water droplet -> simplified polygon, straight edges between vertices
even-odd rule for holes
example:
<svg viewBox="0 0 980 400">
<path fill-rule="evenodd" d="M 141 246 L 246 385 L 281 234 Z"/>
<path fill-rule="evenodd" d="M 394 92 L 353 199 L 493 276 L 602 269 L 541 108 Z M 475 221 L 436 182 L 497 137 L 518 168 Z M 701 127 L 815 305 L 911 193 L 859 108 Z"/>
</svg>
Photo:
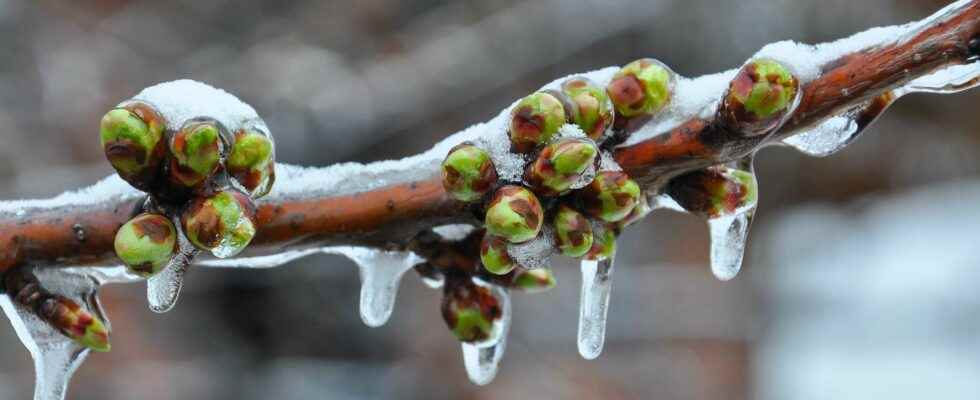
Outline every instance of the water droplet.
<svg viewBox="0 0 980 400">
<path fill-rule="evenodd" d="M 345 255 L 358 265 L 361 280 L 360 303 L 360 315 L 364 323 L 370 327 L 378 327 L 384 325 L 392 314 L 400 281 L 405 272 L 425 260 L 410 252 L 384 251 L 375 249 L 351 247 L 326 248 L 323 252 Z"/>
<path fill-rule="evenodd" d="M 881 116 L 884 112 L 902 94 L 895 92 L 887 92 L 879 96 L 847 111 L 840 115 L 826 119 L 813 128 L 784 139 L 782 142 L 805 154 L 818 157 L 824 157 L 836 153 L 858 138 L 862 132 Z"/>
<path fill-rule="evenodd" d="M 505 289 L 492 285 L 492 290 L 499 301 L 502 313 L 500 320 L 498 321 L 500 334 L 496 336 L 496 340 L 486 343 L 476 344 L 462 343 L 462 350 L 465 367 L 469 378 L 474 384 L 485 385 L 491 382 L 496 376 L 500 362 L 504 354 L 512 315 L 509 292 Z"/>
<path fill-rule="evenodd" d="M 595 359 L 601 354 L 605 338 L 605 332 L 611 289 L 615 252 L 608 258 L 601 261 L 583 260 L 581 264 L 582 282 L 580 304 L 580 314 L 578 330 L 578 349 L 581 356 L 586 359 Z"/>
</svg>

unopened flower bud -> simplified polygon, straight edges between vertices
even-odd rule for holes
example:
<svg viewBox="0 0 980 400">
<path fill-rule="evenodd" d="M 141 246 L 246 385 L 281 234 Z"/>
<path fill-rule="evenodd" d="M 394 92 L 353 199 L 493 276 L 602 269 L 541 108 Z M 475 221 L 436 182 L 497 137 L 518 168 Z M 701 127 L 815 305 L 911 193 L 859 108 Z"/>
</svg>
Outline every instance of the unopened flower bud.
<svg viewBox="0 0 980 400">
<path fill-rule="evenodd" d="M 210 197 L 203 197 L 195 198 L 187 207 L 182 215 L 181 220 L 186 236 L 193 245 L 199 249 L 209 251 L 218 258 L 225 258 L 233 256 L 244 250 L 256 233 L 255 218 L 256 209 L 251 200 L 245 194 L 231 190 L 225 190 L 217 193 Z"/>
<path fill-rule="evenodd" d="M 565 205 L 560 205 L 554 217 L 553 222 L 557 245 L 563 254 L 570 257 L 582 257 L 592 248 L 593 240 L 593 233 L 591 223 L 582 214 L 570 207 Z"/>
<path fill-rule="evenodd" d="M 711 218 L 736 214 L 747 208 L 755 206 L 758 196 L 757 182 L 755 176 L 752 172 L 724 167 L 712 167 L 706 169 L 689 173 L 673 179 L 668 185 L 667 193 L 685 210 Z"/>
<path fill-rule="evenodd" d="M 731 82 L 719 111 L 720 119 L 724 125 L 748 136 L 766 133 L 779 126 L 796 101 L 799 93 L 799 82 L 789 69 L 778 62 L 767 59 L 757 59 L 749 62 L 742 68 Z"/>
<path fill-rule="evenodd" d="M 578 125 L 589 138 L 597 141 L 601 140 L 607 128 L 613 123 L 613 113 L 610 107 L 609 98 L 604 90 L 589 79 L 582 77 L 576 77 L 566 80 L 561 87 L 562 91 L 569 99 L 574 106 L 572 122 Z"/>
<path fill-rule="evenodd" d="M 671 99 L 674 79 L 672 71 L 662 63 L 654 59 L 646 58 L 629 63 L 616 73 L 607 87 L 608 94 L 619 114 L 627 118 L 645 115 L 653 115 L 662 110 Z"/>
<path fill-rule="evenodd" d="M 541 228 L 544 213 L 541 204 L 535 195 L 524 187 L 509 185 L 497 190 L 486 211 L 485 222 L 487 233 L 501 237 L 512 243 L 521 243 L 532 239 L 537 236 Z"/>
<path fill-rule="evenodd" d="M 641 192 L 638 184 L 621 171 L 600 171 L 589 185 L 576 192 L 583 211 L 587 214 L 607 222 L 617 222 L 628 216 L 638 202 Z"/>
<path fill-rule="evenodd" d="M 164 127 L 162 120 L 157 112 L 147 105 L 140 103 L 134 103 L 111 110 L 103 116 L 100 125 L 100 141 L 108 161 L 122 178 L 138 189 L 147 190 L 159 172 L 164 153 L 163 133 Z"/>
<path fill-rule="evenodd" d="M 445 322 L 454 335 L 462 342 L 474 343 L 490 341 L 494 340 L 500 333 L 501 328 L 499 322 L 502 317 L 502 310 L 498 300 L 489 288 L 475 284 L 469 280 L 458 279 L 447 282 L 442 303 L 442 314 Z"/>
<path fill-rule="evenodd" d="M 159 272 L 171 259 L 176 249 L 177 233 L 174 225 L 167 217 L 157 214 L 144 213 L 128 221 L 117 231 L 114 242 L 114 247 L 117 255 L 130 271 L 144 277 L 149 277 Z"/>
<path fill-rule="evenodd" d="M 530 152 L 539 145 L 547 142 L 556 135 L 566 119 L 566 112 L 561 101 L 551 94 L 542 92 L 537 92 L 524 98 L 515 105 L 511 112 L 511 119 L 509 133 L 513 150 L 519 153 L 526 153 Z"/>
<path fill-rule="evenodd" d="M 590 140 L 581 138 L 565 138 L 544 147 L 535 161 L 528 166 L 524 177 L 532 188 L 545 195 L 559 195 L 569 190 L 593 164 L 599 151 L 595 143 Z"/>
<path fill-rule="evenodd" d="M 512 287 L 530 293 L 536 293 L 546 291 L 556 286 L 556 280 L 551 270 L 546 268 L 536 268 L 538 269 L 523 270 L 516 273 L 512 282 Z"/>
<path fill-rule="evenodd" d="M 235 133 L 235 141 L 227 158 L 226 165 L 229 174 L 233 177 L 255 198 L 259 198 L 269 193 L 275 180 L 274 145 L 270 137 L 262 132 L 252 129 L 242 129 Z"/>
<path fill-rule="evenodd" d="M 613 227 L 605 226 L 601 226 L 593 230 L 595 233 L 595 240 L 594 240 L 591 248 L 584 257 L 585 259 L 598 261 L 606 259 L 613 256 L 615 252 L 617 236 Z"/>
<path fill-rule="evenodd" d="M 444 189 L 457 200 L 470 202 L 478 200 L 491 189 L 497 180 L 497 174 L 489 154 L 484 150 L 470 143 L 462 143 L 452 148 L 442 164 Z"/>
<path fill-rule="evenodd" d="M 38 314 L 61 332 L 81 345 L 100 352 L 110 351 L 109 332 L 102 320 L 98 317 L 84 308 L 74 301 L 66 297 L 55 295 L 50 295 L 38 303 Z"/>
<path fill-rule="evenodd" d="M 502 238 L 491 235 L 484 235 L 480 247 L 480 257 L 485 270 L 496 275 L 504 275 L 512 271 L 517 265 L 507 252 L 508 242 Z"/>
<path fill-rule="evenodd" d="M 221 159 L 224 146 L 221 137 L 220 129 L 214 121 L 190 121 L 170 138 L 169 145 L 171 157 L 169 176 L 171 181 L 182 187 L 194 187 L 208 178 L 218 169 Z"/>
</svg>

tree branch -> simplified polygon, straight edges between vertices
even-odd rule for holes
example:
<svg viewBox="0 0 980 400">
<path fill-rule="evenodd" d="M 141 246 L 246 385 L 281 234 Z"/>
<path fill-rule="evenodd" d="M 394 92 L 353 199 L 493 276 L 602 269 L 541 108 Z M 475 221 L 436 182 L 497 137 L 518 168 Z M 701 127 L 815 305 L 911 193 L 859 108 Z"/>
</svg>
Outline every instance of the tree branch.
<svg viewBox="0 0 980 400">
<path fill-rule="evenodd" d="M 636 121 L 625 130 L 637 136 L 614 148 L 615 161 L 646 190 L 654 193 L 672 176 L 749 156 L 758 149 L 808 129 L 826 119 L 878 99 L 862 109 L 865 126 L 891 102 L 893 91 L 916 79 L 947 67 L 975 62 L 980 45 L 980 0 L 958 2 L 919 23 L 910 25 L 905 37 L 882 37 L 820 65 L 818 74 L 803 81 L 802 100 L 783 127 L 771 135 L 744 137 L 715 124 L 714 117 L 697 112 L 665 125 L 664 121 Z M 440 182 L 438 162 L 450 146 L 432 150 L 429 158 L 419 158 L 414 165 L 393 165 L 380 173 L 365 166 L 326 167 L 326 172 L 287 166 L 273 194 L 259 201 L 257 236 L 242 257 L 273 254 L 289 250 L 336 245 L 358 245 L 405 249 L 413 237 L 423 230 L 447 223 L 479 223 L 475 208 L 448 198 Z M 102 201 L 78 202 L 52 200 L 41 204 L 11 202 L 0 205 L 0 272 L 23 263 L 74 265 L 104 265 L 118 263 L 113 250 L 114 232 L 128 219 L 141 199 L 137 191 L 104 182 L 109 193 L 90 193 Z M 309 189 L 318 174 L 343 169 L 346 178 L 322 183 L 310 193 Z M 836 48 L 832 45 L 812 48 L 814 55 L 825 55 Z M 399 174 L 394 169 L 408 167 L 414 170 Z"/>
</svg>

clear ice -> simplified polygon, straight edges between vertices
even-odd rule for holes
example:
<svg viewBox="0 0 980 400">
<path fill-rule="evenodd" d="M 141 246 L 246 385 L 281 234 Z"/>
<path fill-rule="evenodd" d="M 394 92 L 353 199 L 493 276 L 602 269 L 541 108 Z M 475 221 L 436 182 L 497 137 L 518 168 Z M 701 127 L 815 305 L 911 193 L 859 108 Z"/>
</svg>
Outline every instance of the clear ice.
<svg viewBox="0 0 980 400">
<path fill-rule="evenodd" d="M 157 313 L 164 313 L 171 310 L 175 306 L 179 296 L 187 270 L 195 255 L 199 253 L 187 239 L 183 233 L 179 221 L 174 221 L 178 231 L 178 251 L 171 259 L 161 272 L 147 280 L 147 298 L 150 310 Z"/>
<path fill-rule="evenodd" d="M 717 279 L 724 281 L 732 280 L 740 271 L 749 229 L 755 210 L 708 220 L 710 235 L 710 260 L 712 272 Z"/>
<path fill-rule="evenodd" d="M 610 299 L 615 252 L 609 258 L 600 261 L 586 260 L 581 261 L 582 284 L 581 288 L 580 309 L 577 343 L 579 352 L 582 357 L 589 360 L 597 358 L 601 353 L 604 345 L 606 324 Z"/>
<path fill-rule="evenodd" d="M 385 324 L 392 314 L 400 281 L 403 275 L 410 269 L 425 260 L 410 252 L 387 251 L 357 247 L 337 247 L 325 249 L 325 253 L 344 254 L 358 265 L 361 282 L 360 299 L 360 315 L 363 322 L 370 327 L 379 327 Z"/>
<path fill-rule="evenodd" d="M 78 344 L 35 315 L 33 311 L 12 300 L 9 295 L 3 293 L 0 297 L 0 306 L 12 324 L 18 337 L 28 350 L 34 361 L 36 378 L 34 400 L 64 400 L 68 384 L 73 374 L 86 358 L 90 350 Z M 111 329 L 98 300 L 97 291 L 102 284 L 114 282 L 133 282 L 140 278 L 128 274 L 123 267 L 103 268 L 84 267 L 86 268 L 34 268 L 33 271 L 42 287 L 52 293 L 67 297 L 85 307 L 103 320 L 107 328 Z"/>
<path fill-rule="evenodd" d="M 512 316 L 510 297 L 508 290 L 497 286 L 491 286 L 491 290 L 499 301 L 502 313 L 499 323 L 499 334 L 495 336 L 495 340 L 478 344 L 461 343 L 464 363 L 469 379 L 475 384 L 483 386 L 490 383 L 496 376 L 500 362 L 504 354 Z"/>
</svg>

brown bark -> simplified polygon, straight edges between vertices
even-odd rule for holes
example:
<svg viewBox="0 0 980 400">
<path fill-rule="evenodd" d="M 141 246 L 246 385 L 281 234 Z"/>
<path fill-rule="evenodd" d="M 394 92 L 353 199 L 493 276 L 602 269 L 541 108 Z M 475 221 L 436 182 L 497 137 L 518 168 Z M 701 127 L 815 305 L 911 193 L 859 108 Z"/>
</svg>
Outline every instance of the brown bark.
<svg viewBox="0 0 980 400">
<path fill-rule="evenodd" d="M 849 54 L 825 66 L 820 76 L 803 86 L 801 102 L 784 126 L 772 135 L 757 137 L 743 137 L 720 127 L 711 120 L 693 119 L 662 135 L 629 146 L 616 148 L 614 154 L 620 165 L 646 189 L 656 188 L 668 178 L 685 172 L 744 157 L 769 142 L 781 139 L 843 111 L 877 97 L 914 79 L 947 66 L 972 62 L 980 46 L 980 0 L 969 3 L 952 15 L 934 21 L 906 40 Z M 424 229 L 447 223 L 476 221 L 468 207 L 447 197 L 437 176 L 426 180 L 388 186 L 365 192 L 340 196 L 323 196 L 261 203 L 258 212 L 258 235 L 245 255 L 268 254 L 301 247 L 352 244 L 391 248 L 404 247 L 413 236 Z M 113 238 L 117 229 L 129 218 L 136 200 L 94 206 L 53 208 L 17 216 L 0 217 L 0 272 L 22 263 L 51 263 L 89 265 L 114 263 Z"/>
</svg>

